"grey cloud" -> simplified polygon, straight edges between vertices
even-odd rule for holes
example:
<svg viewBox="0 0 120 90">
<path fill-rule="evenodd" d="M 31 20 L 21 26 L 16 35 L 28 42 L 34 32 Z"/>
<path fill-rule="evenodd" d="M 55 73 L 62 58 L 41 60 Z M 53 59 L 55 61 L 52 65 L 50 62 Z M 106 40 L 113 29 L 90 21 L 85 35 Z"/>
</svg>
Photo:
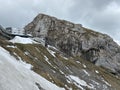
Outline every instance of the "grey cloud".
<svg viewBox="0 0 120 90">
<path fill-rule="evenodd" d="M 106 6 L 110 4 L 113 0 L 93 0 L 93 7 L 97 9 L 97 10 L 104 9 L 105 9 Z"/>
<path fill-rule="evenodd" d="M 67 19 L 67 11 L 71 4 L 67 4 L 73 0 L 60 0 L 59 2 L 56 0 L 4 0 L 6 1 L 2 0 L 0 2 L 1 3 L 3 3 L 0 6 L 0 24 L 1 24 L 6 27 L 7 26 L 19 27 L 23 26 L 29 22 L 39 13 L 43 13 L 47 14 L 60 18 L 65 19 L 65 16 Z"/>
<path fill-rule="evenodd" d="M 22 26 L 29 21 L 32 20 L 33 17 L 35 16 L 36 12 L 34 12 L 34 8 L 35 8 L 34 2 L 33 2 L 30 0 L 5 0 L 7 1 L 2 0 L 1 2 L 0 0 L 1 5 L 0 6 L 0 24 L 4 25 L 2 26 L 7 26 L 20 27 Z"/>
<path fill-rule="evenodd" d="M 69 12 L 69 16 L 73 22 L 74 21 L 78 23 L 82 23 L 85 26 L 101 32 L 106 33 L 110 35 L 116 39 L 119 39 L 120 41 L 120 37 L 118 33 L 119 32 L 120 24 L 120 6 L 119 8 L 120 2 L 119 4 L 118 0 L 75 0 L 75 2 L 74 6 L 72 6 Z M 75 17 L 73 18 L 70 17 Z"/>
</svg>

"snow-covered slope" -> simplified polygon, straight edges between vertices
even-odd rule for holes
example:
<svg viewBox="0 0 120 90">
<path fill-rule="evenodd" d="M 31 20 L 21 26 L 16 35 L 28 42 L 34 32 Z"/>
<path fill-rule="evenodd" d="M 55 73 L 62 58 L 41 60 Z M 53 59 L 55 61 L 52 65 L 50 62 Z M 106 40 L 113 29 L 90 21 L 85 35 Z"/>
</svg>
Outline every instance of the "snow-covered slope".
<svg viewBox="0 0 120 90">
<path fill-rule="evenodd" d="M 31 65 L 29 64 L 27 64 L 21 60 L 17 60 L 12 56 L 10 55 L 8 51 L 7 51 L 1 47 L 0 48 L 0 90 L 64 90 L 64 89 L 57 86 L 48 81 L 42 77 L 31 70 L 30 71 Z"/>
</svg>

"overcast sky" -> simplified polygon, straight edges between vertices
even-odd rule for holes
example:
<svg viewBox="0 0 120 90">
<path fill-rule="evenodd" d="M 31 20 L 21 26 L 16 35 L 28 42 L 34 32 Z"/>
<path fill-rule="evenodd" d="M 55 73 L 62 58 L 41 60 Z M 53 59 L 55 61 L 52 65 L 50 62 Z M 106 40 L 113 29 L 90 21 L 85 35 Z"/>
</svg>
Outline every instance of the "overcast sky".
<svg viewBox="0 0 120 90">
<path fill-rule="evenodd" d="M 28 23 L 32 21 L 35 16 L 39 13 L 42 13 L 54 16 L 58 18 L 68 20 L 73 22 L 82 24 L 84 26 L 92 29 L 98 31 L 109 34 L 111 36 L 115 39 L 119 41 L 120 41 L 120 0 L 0 0 L 0 24 L 4 26 L 5 27 L 9 26 L 16 27 L 23 27 Z"/>
</svg>

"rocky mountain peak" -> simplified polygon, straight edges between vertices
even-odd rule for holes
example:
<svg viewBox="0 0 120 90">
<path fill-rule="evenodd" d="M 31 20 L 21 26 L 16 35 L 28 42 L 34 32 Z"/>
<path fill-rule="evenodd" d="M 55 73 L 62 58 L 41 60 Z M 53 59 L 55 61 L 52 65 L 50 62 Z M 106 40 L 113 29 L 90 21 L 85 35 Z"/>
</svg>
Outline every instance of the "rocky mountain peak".
<svg viewBox="0 0 120 90">
<path fill-rule="evenodd" d="M 77 31 L 81 30 L 82 25 L 80 24 L 74 24 L 70 22 L 63 20 L 58 19 L 54 17 L 43 14 L 39 14 L 39 15 L 35 17 L 33 22 L 29 23 L 30 24 L 26 26 L 25 29 L 27 33 L 31 34 L 35 37 L 40 37 L 44 34 L 45 36 L 45 31 L 46 33 L 47 34 L 46 30 L 47 31 L 50 30 L 56 30 L 54 29 L 59 30 L 60 28 L 64 29 L 71 28 L 75 28 L 75 30 L 79 30 Z M 31 33 L 31 31 L 33 31 L 34 29 L 34 32 Z M 36 32 L 38 33 L 40 34 L 36 34 Z M 59 28 L 54 28 L 57 27 Z M 36 26 L 37 25 L 39 26 Z"/>
<path fill-rule="evenodd" d="M 26 26 L 25 25 L 25 30 L 27 34 L 31 34 L 34 37 L 40 38 L 38 40 L 42 39 L 45 40 L 45 43 L 51 45 L 55 47 L 65 54 L 65 55 L 69 57 L 70 56 L 74 57 L 75 56 L 79 56 L 86 60 L 88 60 L 97 65 L 108 69 L 112 71 L 111 72 L 115 74 L 119 74 L 120 72 L 120 48 L 113 40 L 110 36 L 85 28 L 80 24 L 75 24 L 71 22 L 63 20 L 58 19 L 54 17 L 49 16 L 44 14 L 39 14 L 33 21 Z"/>
<path fill-rule="evenodd" d="M 23 35 L 25 36 L 11 34 L 4 31 L 4 28 L 0 27 L 0 51 L 1 49 L 0 56 L 0 79 L 1 77 L 0 84 L 0 90 L 9 90 L 7 89 L 16 90 L 51 90 L 55 89 L 56 90 L 120 90 L 120 48 L 113 40 L 110 36 L 88 29 L 84 27 L 80 24 L 75 24 L 71 22 L 63 20 L 58 19 L 44 14 L 39 14 L 34 20 L 25 27 L 26 33 L 32 35 Z"/>
</svg>

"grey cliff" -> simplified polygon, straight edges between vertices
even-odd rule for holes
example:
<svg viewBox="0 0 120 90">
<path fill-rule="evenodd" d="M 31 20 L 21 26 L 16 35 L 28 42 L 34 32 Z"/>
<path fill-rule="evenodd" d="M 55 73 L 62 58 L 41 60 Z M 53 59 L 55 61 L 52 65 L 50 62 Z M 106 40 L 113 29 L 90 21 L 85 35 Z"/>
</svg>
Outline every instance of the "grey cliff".
<svg viewBox="0 0 120 90">
<path fill-rule="evenodd" d="M 39 38 L 38 40 L 42 39 L 45 40 L 45 43 L 51 45 L 55 47 L 65 54 L 66 56 L 70 56 L 72 57 L 76 56 L 80 56 L 86 60 L 88 60 L 97 65 L 108 69 L 113 73 L 116 74 L 120 74 L 120 48 L 118 44 L 117 46 L 117 43 L 113 41 L 113 39 L 109 36 L 108 35 L 93 31 L 89 29 L 85 28 L 80 24 L 76 24 L 63 20 L 61 20 L 57 19 L 57 18 L 42 14 L 39 14 L 33 21 L 26 26 L 25 25 L 25 30 L 27 34 L 31 34 L 34 38 Z"/>
</svg>

